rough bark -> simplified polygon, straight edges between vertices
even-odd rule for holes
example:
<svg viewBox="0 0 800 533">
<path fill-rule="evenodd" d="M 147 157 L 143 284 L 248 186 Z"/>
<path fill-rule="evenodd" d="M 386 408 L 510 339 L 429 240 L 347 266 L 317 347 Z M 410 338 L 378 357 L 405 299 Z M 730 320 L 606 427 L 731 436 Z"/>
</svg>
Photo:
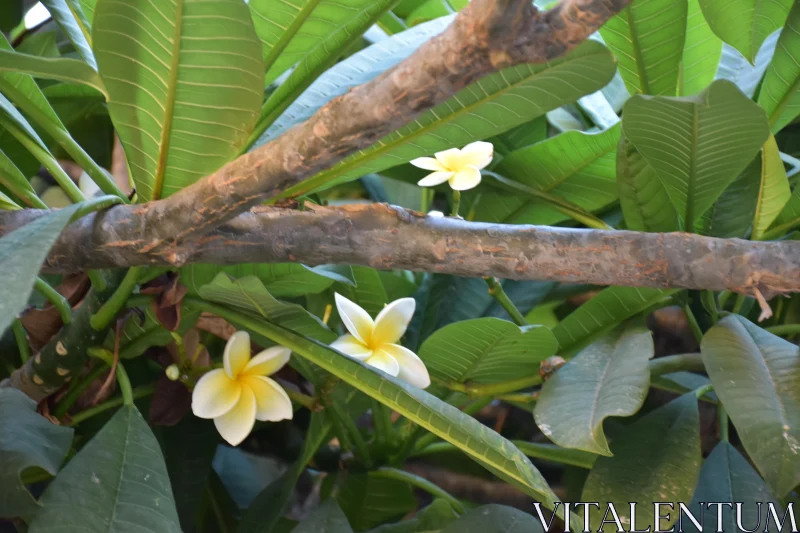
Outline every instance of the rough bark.
<svg viewBox="0 0 800 533">
<path fill-rule="evenodd" d="M 581 43 L 607 20 L 626 6 L 632 0 L 563 0 L 556 8 L 539 13 L 529 0 L 473 0 L 443 33 L 427 42 L 408 58 L 371 81 L 331 101 L 308 120 L 268 143 L 238 158 L 211 175 L 166 199 L 146 204 L 112 209 L 103 220 L 117 235 L 120 247 L 149 256 L 160 255 L 172 265 L 187 261 L 177 250 L 186 250 L 185 243 L 269 198 L 274 197 L 359 150 L 371 145 L 480 78 L 504 68 L 523 63 L 543 63 L 563 55 Z"/>
<path fill-rule="evenodd" d="M 780 293 L 800 291 L 800 241 L 756 242 L 737 239 L 719 239 L 684 233 L 665 234 L 481 223 L 425 215 L 384 204 L 356 204 L 338 207 L 317 207 L 304 211 L 275 207 L 260 207 L 231 220 L 210 233 L 172 251 L 189 263 L 235 264 L 265 262 L 300 262 L 308 265 L 339 264 L 365 265 L 380 269 L 404 269 L 470 276 L 494 276 L 510 279 L 547 280 L 573 283 L 737 291 L 752 295 L 758 290 L 767 297 Z M 87 217 L 67 228 L 49 255 L 44 269 L 55 272 L 71 272 L 81 269 L 141 265 L 169 265 L 169 261 L 161 254 L 144 255 L 125 246 L 101 214 Z M 44 213 L 28 209 L 24 212 L 0 214 L 0 234 Z"/>
</svg>

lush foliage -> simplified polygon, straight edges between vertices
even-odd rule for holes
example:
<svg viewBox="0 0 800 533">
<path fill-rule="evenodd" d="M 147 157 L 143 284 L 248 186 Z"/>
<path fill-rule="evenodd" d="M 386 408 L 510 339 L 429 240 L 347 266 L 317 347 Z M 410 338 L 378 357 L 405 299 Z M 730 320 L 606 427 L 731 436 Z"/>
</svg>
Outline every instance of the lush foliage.
<svg viewBox="0 0 800 533">
<path fill-rule="evenodd" d="M 32 381 L 56 380 L 59 390 L 37 407 L 21 390 L 0 387 L 0 515 L 33 533 L 73 527 L 75 531 L 402 532 L 482 533 L 541 530 L 531 505 L 527 514 L 509 505 L 482 505 L 454 489 L 465 480 L 509 486 L 553 511 L 558 501 L 631 502 L 792 502 L 800 498 L 800 298 L 796 295 L 763 301 L 736 293 L 461 278 L 444 274 L 291 264 L 191 265 L 178 269 L 140 267 L 85 276 L 36 275 L 50 248 L 69 222 L 115 203 L 142 203 L 165 198 L 308 118 L 326 102 L 397 64 L 448 25 L 467 0 L 183 0 L 46 0 L 51 20 L 31 30 L 21 22 L 23 1 L 12 0 L 13 8 L 0 14 L 0 97 L 0 209 L 54 208 L 48 215 L 0 238 L 0 378 L 36 358 L 53 356 L 51 372 Z M 800 218 L 800 1 L 636 0 L 578 49 L 548 64 L 518 66 L 487 76 L 390 135 L 282 194 L 310 203 L 387 202 L 426 213 L 437 211 L 475 221 L 660 232 L 678 231 L 716 237 L 775 241 L 797 239 Z M 68 353 L 52 336 L 83 327 L 82 349 Z M 652 513 L 637 516 L 640 529 L 657 524 Z M 70 380 L 66 362 L 83 370 Z M 458 483 L 436 484 L 456 472 Z M 590 515 L 595 531 L 604 517 Z"/>
</svg>

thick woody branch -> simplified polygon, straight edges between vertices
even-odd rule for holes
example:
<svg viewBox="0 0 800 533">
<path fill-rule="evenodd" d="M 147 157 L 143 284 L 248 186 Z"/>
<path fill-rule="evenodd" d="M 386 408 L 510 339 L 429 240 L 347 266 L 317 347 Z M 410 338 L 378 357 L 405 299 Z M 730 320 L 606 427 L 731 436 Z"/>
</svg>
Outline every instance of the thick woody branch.
<svg viewBox="0 0 800 533">
<path fill-rule="evenodd" d="M 308 120 L 276 139 L 242 156 L 206 178 L 166 199 L 137 206 L 125 206 L 111 210 L 104 220 L 117 234 L 119 243 L 131 251 L 179 265 L 188 259 L 176 253 L 178 249 L 187 250 L 183 244 L 314 175 L 377 141 L 413 120 L 421 113 L 441 103 L 481 77 L 520 63 L 543 63 L 566 53 L 578 45 L 607 20 L 626 6 L 632 0 L 566 0 L 550 11 L 538 12 L 529 0 L 473 0 L 443 33 L 427 42 L 408 58 L 371 81 L 331 101 Z"/>
<path fill-rule="evenodd" d="M 754 242 L 736 239 L 718 239 L 683 233 L 656 234 L 627 231 L 609 231 L 469 222 L 452 218 L 432 217 L 384 204 L 359 204 L 337 207 L 316 207 L 306 212 L 277 207 L 259 207 L 228 222 L 208 234 L 172 251 L 191 263 L 234 264 L 264 262 L 300 262 L 308 265 L 337 264 L 365 265 L 380 269 L 404 269 L 470 276 L 496 276 L 502 278 L 645 287 L 729 290 L 753 295 L 758 291 L 767 297 L 780 293 L 800 291 L 800 241 Z M 120 242 L 100 214 L 85 218 L 69 227 L 52 250 L 44 269 L 60 272 L 144 264 L 168 265 L 164 257 L 140 255 Z M 0 215 L 0 235 L 42 214 L 28 209 L 23 219 L 20 212 Z"/>
</svg>

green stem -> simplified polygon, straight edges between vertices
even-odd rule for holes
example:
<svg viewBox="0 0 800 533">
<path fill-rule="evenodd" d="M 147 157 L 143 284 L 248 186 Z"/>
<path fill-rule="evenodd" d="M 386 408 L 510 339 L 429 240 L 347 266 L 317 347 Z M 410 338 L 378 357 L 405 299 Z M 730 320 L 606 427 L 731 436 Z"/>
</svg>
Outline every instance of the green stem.
<svg viewBox="0 0 800 533">
<path fill-rule="evenodd" d="M 551 444 L 522 441 L 511 441 L 523 454 L 529 457 L 578 467 L 590 470 L 597 458 L 596 454 L 579 450 L 567 449 Z M 451 452 L 458 449 L 453 445 L 446 442 L 437 442 L 414 452 L 413 456 L 421 456 L 439 453 L 444 453 Z"/>
<path fill-rule="evenodd" d="M 88 270 L 87 275 L 91 283 L 92 288 L 96 291 L 104 291 L 108 288 L 107 282 L 104 275 L 102 271 L 98 270 Z"/>
<path fill-rule="evenodd" d="M 49 152 L 11 120 L 4 117 L 0 117 L 0 123 L 48 170 L 55 180 L 64 191 L 73 203 L 78 203 L 86 200 L 83 194 L 73 180 L 63 169 L 54 157 Z"/>
<path fill-rule="evenodd" d="M 457 218 L 460 206 L 461 200 L 461 192 L 457 190 L 452 190 L 452 211 L 451 216 Z"/>
<path fill-rule="evenodd" d="M 693 371 L 702 372 L 706 370 L 700 353 L 689 353 L 662 357 L 649 361 L 649 367 L 651 376 L 661 376 L 667 374 L 683 371 Z"/>
<path fill-rule="evenodd" d="M 775 240 L 784 235 L 796 227 L 800 226 L 800 218 L 796 218 L 778 226 L 776 226 L 765 232 L 761 239 L 763 241 Z"/>
<path fill-rule="evenodd" d="M 393 429 L 390 416 L 391 416 L 389 409 L 377 400 L 372 399 L 372 413 L 373 425 L 378 446 L 381 450 L 385 450 L 387 446 L 391 443 L 393 434 Z"/>
<path fill-rule="evenodd" d="M 505 394 L 497 395 L 495 399 L 506 402 L 520 403 L 523 404 L 531 403 L 535 403 L 538 399 L 536 394 L 524 393 L 513 393 L 509 394 Z"/>
<path fill-rule="evenodd" d="M 719 430 L 720 436 L 720 440 L 727 442 L 729 441 L 729 418 L 727 412 L 724 408 L 722 404 L 717 405 L 718 412 Z"/>
<path fill-rule="evenodd" d="M 701 398 L 708 393 L 714 390 L 713 384 L 710 383 L 705 385 L 698 388 L 694 391 L 697 398 L 699 399 Z"/>
<path fill-rule="evenodd" d="M 316 400 L 312 397 L 307 395 L 300 392 L 295 391 L 285 386 L 284 389 L 291 400 L 300 405 L 312 411 L 317 409 L 318 404 Z"/>
<path fill-rule="evenodd" d="M 485 277 L 484 279 L 489 288 L 488 292 L 503 308 L 510 316 L 515 323 L 519 326 L 525 326 L 529 324 L 525 318 L 506 294 L 501 283 L 494 277 Z"/>
<path fill-rule="evenodd" d="M 650 384 L 651 388 L 681 395 L 693 391 L 691 389 L 659 376 L 652 376 Z M 714 405 L 718 405 L 718 401 L 712 398 L 703 396 L 698 400 Z"/>
<path fill-rule="evenodd" d="M 685 305 L 684 310 L 690 329 L 698 344 L 702 343 L 703 333 L 689 305 Z"/>
<path fill-rule="evenodd" d="M 128 376 L 122 364 L 118 360 L 116 367 L 116 375 L 122 396 L 124 405 L 133 405 L 133 397 L 131 384 Z M 87 350 L 87 354 L 103 361 L 110 367 L 114 366 L 113 355 L 110 351 L 100 347 L 91 347 Z"/>
<path fill-rule="evenodd" d="M 65 415 L 87 388 L 105 372 L 107 371 L 107 367 L 103 365 L 98 365 L 90 371 L 90 372 L 80 379 L 76 379 L 71 383 L 66 393 L 53 410 L 53 414 L 56 418 L 60 418 Z"/>
<path fill-rule="evenodd" d="M 502 382 L 489 384 L 465 384 L 454 382 L 445 385 L 451 390 L 463 393 L 473 397 L 491 397 L 515 392 L 519 390 L 539 385 L 542 383 L 542 376 L 538 375 L 528 376 Z"/>
<path fill-rule="evenodd" d="M 26 363 L 30 357 L 30 347 L 28 342 L 27 335 L 22 323 L 19 319 L 14 319 L 11 326 L 14 337 L 18 348 L 22 365 Z"/>
<path fill-rule="evenodd" d="M 130 391 L 130 403 L 127 402 L 124 397 L 116 397 L 91 408 L 76 414 L 71 418 L 70 426 L 74 427 L 88 419 L 109 410 L 122 405 L 132 405 L 134 400 L 152 395 L 154 391 L 154 385 L 151 384 L 136 388 Z M 118 366 L 118 372 L 122 367 Z"/>
<path fill-rule="evenodd" d="M 114 196 L 127 203 L 127 199 L 123 192 L 117 187 L 113 180 L 83 149 L 71 136 L 64 126 L 59 122 L 55 121 L 30 99 L 18 90 L 15 86 L 0 77 L 0 90 L 57 142 L 92 179 L 103 192 Z"/>
<path fill-rule="evenodd" d="M 421 477 L 405 471 L 389 467 L 382 467 L 368 473 L 370 477 L 396 480 L 405 482 L 426 492 L 437 498 L 443 499 L 449 503 L 457 513 L 462 514 L 466 511 L 460 501 L 437 485 Z"/>
<path fill-rule="evenodd" d="M 118 204 L 124 203 L 124 200 L 116 196 L 108 195 L 96 197 L 83 202 L 71 218 L 71 223 L 91 213 L 103 210 Z"/>
<path fill-rule="evenodd" d="M 72 323 L 72 309 L 67 299 L 43 280 L 37 276 L 34 286 L 34 289 L 42 295 L 47 300 L 48 300 L 59 313 L 59 314 L 64 325 Z"/>
<path fill-rule="evenodd" d="M 141 271 L 143 267 L 131 267 L 127 272 L 118 287 L 112 295 L 95 314 L 91 317 L 90 322 L 91 327 L 98 331 L 102 330 L 108 327 L 123 308 L 127 300 L 133 291 L 137 283 Z"/>
<path fill-rule="evenodd" d="M 800 334 L 800 324 L 786 324 L 764 328 L 769 332 L 775 335 L 782 336 L 789 336 L 793 335 Z"/>
</svg>

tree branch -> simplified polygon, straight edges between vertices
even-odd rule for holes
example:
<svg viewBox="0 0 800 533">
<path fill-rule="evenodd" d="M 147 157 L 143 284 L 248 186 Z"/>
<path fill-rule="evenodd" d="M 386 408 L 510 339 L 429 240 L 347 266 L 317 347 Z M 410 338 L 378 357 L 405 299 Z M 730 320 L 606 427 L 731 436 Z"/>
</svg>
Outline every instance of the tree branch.
<svg viewBox="0 0 800 533">
<path fill-rule="evenodd" d="M 333 99 L 308 120 L 268 143 L 238 158 L 211 175 L 166 199 L 146 204 L 112 209 L 102 221 L 116 230 L 118 245 L 148 258 L 178 265 L 186 262 L 186 243 L 267 199 L 275 196 L 361 149 L 368 147 L 482 77 L 504 68 L 523 63 L 543 63 L 565 54 L 582 42 L 608 19 L 625 7 L 632 0 L 566 0 L 550 11 L 538 12 L 529 0 L 473 0 L 443 33 L 427 42 L 408 58 L 371 81 Z"/>
<path fill-rule="evenodd" d="M 233 264 L 267 262 L 298 262 L 310 265 L 339 263 L 369 266 L 380 269 L 404 269 L 470 276 L 495 276 L 503 278 L 629 286 L 723 290 L 752 294 L 757 290 L 765 296 L 800 291 L 800 241 L 754 242 L 737 239 L 719 239 L 684 233 L 649 233 L 481 223 L 425 215 L 384 204 L 356 204 L 337 207 L 316 207 L 304 212 L 280 207 L 259 207 L 230 221 L 210 233 L 172 251 L 189 263 Z M 106 214 L 96 214 L 69 226 L 55 245 L 45 264 L 46 271 L 67 272 L 90 268 L 105 268 L 146 264 L 169 265 L 168 259 L 160 254 L 145 256 L 118 240 L 116 229 L 105 221 Z M 27 210 L 0 214 L 0 235 L 41 215 L 45 211 Z"/>
</svg>

